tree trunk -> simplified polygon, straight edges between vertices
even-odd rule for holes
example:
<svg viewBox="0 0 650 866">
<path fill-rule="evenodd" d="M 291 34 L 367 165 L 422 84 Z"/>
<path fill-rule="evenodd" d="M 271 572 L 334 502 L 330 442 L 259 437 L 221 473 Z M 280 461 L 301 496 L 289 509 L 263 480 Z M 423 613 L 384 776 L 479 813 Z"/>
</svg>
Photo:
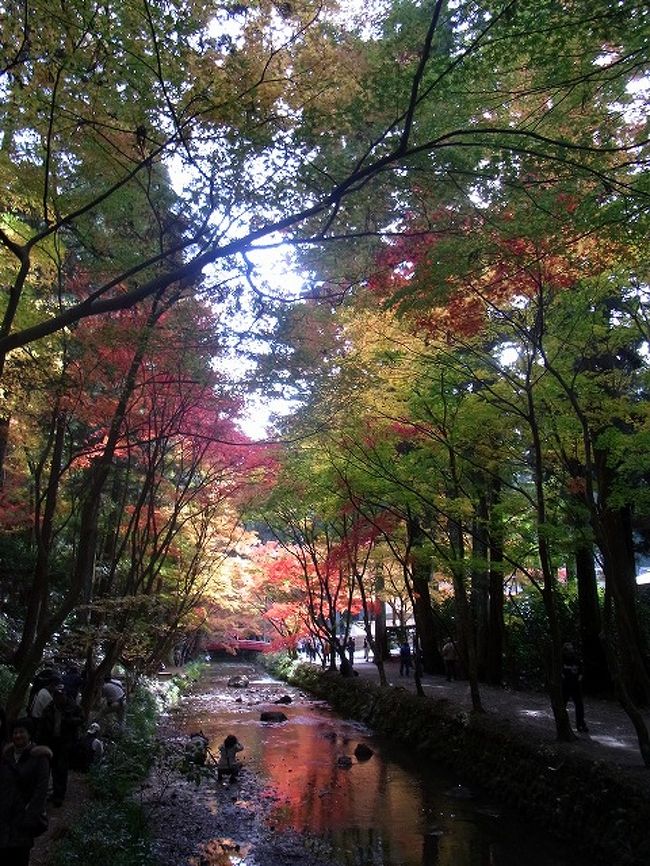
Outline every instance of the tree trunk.
<svg viewBox="0 0 650 866">
<path fill-rule="evenodd" d="M 472 707 L 475 712 L 485 712 L 482 704 L 478 682 L 478 669 L 475 640 L 472 617 L 465 582 L 465 564 L 463 530 L 460 521 L 450 516 L 447 525 L 447 530 L 449 539 L 451 556 L 451 567 L 454 590 L 454 604 L 459 624 L 461 656 L 465 666 L 468 678 L 472 703 Z"/>
<path fill-rule="evenodd" d="M 607 589 L 604 620 L 605 626 L 605 646 L 610 670 L 614 683 L 617 698 L 634 726 L 641 756 L 645 766 L 650 768 L 650 737 L 647 724 L 635 701 L 631 697 L 627 685 L 625 672 L 622 668 L 621 655 L 617 652 L 620 639 L 617 631 L 613 609 L 612 597 Z"/>
<path fill-rule="evenodd" d="M 422 547 L 425 536 L 417 519 L 411 515 L 407 521 L 408 545 L 411 552 L 411 564 L 410 569 L 412 584 L 413 613 L 422 651 L 422 666 L 425 673 L 441 673 L 444 667 L 438 646 L 439 642 L 430 594 L 431 561 L 422 555 Z M 408 577 L 407 568 L 404 575 Z"/>
<path fill-rule="evenodd" d="M 63 450 L 65 438 L 65 418 L 57 410 L 53 416 L 52 422 L 53 428 L 51 460 L 45 500 L 40 521 L 37 513 L 35 531 L 37 554 L 22 633 L 20 642 L 13 659 L 14 665 L 18 668 L 22 666 L 29 649 L 34 642 L 38 630 L 47 617 L 49 596 L 49 565 L 61 470 Z"/>
<path fill-rule="evenodd" d="M 529 356 L 526 380 L 527 419 L 531 436 L 531 456 L 535 495 L 537 540 L 542 577 L 542 597 L 548 624 L 549 647 L 545 657 L 546 671 L 550 700 L 555 722 L 557 738 L 561 741 L 569 742 L 576 739 L 570 724 L 562 689 L 562 636 L 557 606 L 555 579 L 550 548 L 546 533 L 547 518 L 544 479 L 545 468 L 541 435 L 537 415 L 533 389 L 535 380 L 532 373 L 537 356 L 535 351 Z M 541 341 L 543 330 L 543 305 L 541 300 L 538 309 L 538 319 L 535 325 L 537 340 Z"/>
<path fill-rule="evenodd" d="M 477 672 L 479 680 L 487 679 L 488 661 L 489 607 L 488 532 L 488 509 L 486 495 L 480 495 L 477 504 L 477 511 L 472 526 L 472 553 L 473 565 L 471 575 L 471 605 L 476 645 L 477 663 Z"/>
<path fill-rule="evenodd" d="M 603 626 L 598 594 L 594 554 L 591 544 L 584 543 L 576 551 L 575 559 L 580 625 L 580 638 L 584 670 L 584 687 L 586 692 L 593 694 L 610 693 L 612 686 L 607 660 L 602 640 Z"/>
<path fill-rule="evenodd" d="M 617 656 L 616 674 L 613 670 L 611 675 L 625 681 L 618 688 L 618 693 L 622 688 L 628 700 L 642 707 L 647 707 L 650 702 L 650 676 L 648 668 L 647 648 L 638 619 L 636 601 L 637 594 L 631 516 L 629 507 L 611 508 L 609 504 L 616 476 L 609 462 L 610 453 L 605 450 L 599 449 L 594 452 L 599 494 L 598 521 L 594 528 L 602 555 L 606 586 L 613 605 L 613 614 L 617 639 L 615 648 L 607 651 L 608 661 Z M 614 633 L 610 626 L 608 633 L 611 637 Z"/>
<path fill-rule="evenodd" d="M 7 702 L 7 717 L 13 720 L 21 709 L 30 682 L 42 658 L 44 650 L 54 634 L 60 629 L 68 615 L 74 610 L 92 573 L 94 566 L 101 495 L 107 480 L 121 432 L 129 401 L 136 384 L 138 371 L 154 326 L 161 313 L 154 304 L 146 327 L 142 329 L 139 343 L 132 358 L 129 370 L 122 386 L 119 400 L 115 409 L 102 454 L 93 463 L 84 489 L 79 520 L 79 543 L 69 586 L 55 610 L 42 620 L 31 646 L 27 652 Z"/>
<path fill-rule="evenodd" d="M 4 479 L 5 473 L 4 469 L 6 456 L 8 445 L 10 420 L 9 416 L 0 417 L 0 491 L 4 486 Z"/>
<path fill-rule="evenodd" d="M 504 601 L 504 572 L 503 568 L 504 558 L 504 531 L 502 519 L 494 505 L 498 503 L 500 496 L 500 484 L 495 482 L 492 489 L 489 522 L 490 529 L 489 534 L 489 620 L 487 658 L 487 680 L 491 685 L 501 686 L 503 682 Z"/>
</svg>

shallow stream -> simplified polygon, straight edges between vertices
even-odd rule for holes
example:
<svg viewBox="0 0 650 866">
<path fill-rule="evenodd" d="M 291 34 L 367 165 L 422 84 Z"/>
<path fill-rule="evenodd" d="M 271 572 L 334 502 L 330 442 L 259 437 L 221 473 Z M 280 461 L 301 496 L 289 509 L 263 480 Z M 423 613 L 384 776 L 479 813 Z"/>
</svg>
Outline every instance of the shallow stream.
<svg viewBox="0 0 650 866">
<path fill-rule="evenodd" d="M 186 736 L 201 730 L 209 740 L 211 753 L 218 756 L 218 747 L 228 733 L 234 733 L 244 746 L 242 776 L 253 770 L 264 781 L 264 796 L 274 802 L 266 817 L 275 832 L 290 830 L 316 835 L 333 847 L 339 860 L 347 866 L 553 866 L 581 866 L 574 853 L 563 851 L 507 808 L 501 806 L 441 768 L 420 765 L 408 743 L 399 744 L 377 736 L 360 724 L 339 718 L 326 704 L 274 680 L 256 667 L 242 663 L 215 663 L 195 691 L 183 701 L 176 720 Z M 281 723 L 260 722 L 260 712 L 269 710 L 284 712 L 288 720 Z M 358 761 L 353 752 L 359 743 L 367 744 L 374 752 L 370 760 Z M 228 679 L 245 674 L 251 683 L 245 689 L 228 686 Z M 285 694 L 292 702 L 282 706 L 275 702 Z M 299 866 L 310 866 L 307 854 Z"/>
</svg>

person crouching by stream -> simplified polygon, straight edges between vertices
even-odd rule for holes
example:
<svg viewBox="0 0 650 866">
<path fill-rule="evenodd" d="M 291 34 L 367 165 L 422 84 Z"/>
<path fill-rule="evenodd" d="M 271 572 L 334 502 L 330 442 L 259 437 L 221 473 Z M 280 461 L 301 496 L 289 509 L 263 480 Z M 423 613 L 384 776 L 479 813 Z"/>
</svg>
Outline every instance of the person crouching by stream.
<svg viewBox="0 0 650 866">
<path fill-rule="evenodd" d="M 220 782 L 225 775 L 229 776 L 231 782 L 235 781 L 243 764 L 236 757 L 237 753 L 243 750 L 244 748 L 234 735 L 230 734 L 225 739 L 223 743 L 219 748 L 220 756 L 217 765 L 217 780 Z"/>
<path fill-rule="evenodd" d="M 13 726 L 11 741 L 4 749 L 0 763 L 0 863 L 4 866 L 28 866 L 34 838 L 47 830 L 47 817 L 45 809 L 50 773 L 51 750 L 46 746 L 32 744 L 33 722 L 28 718 L 17 719 Z"/>
</svg>

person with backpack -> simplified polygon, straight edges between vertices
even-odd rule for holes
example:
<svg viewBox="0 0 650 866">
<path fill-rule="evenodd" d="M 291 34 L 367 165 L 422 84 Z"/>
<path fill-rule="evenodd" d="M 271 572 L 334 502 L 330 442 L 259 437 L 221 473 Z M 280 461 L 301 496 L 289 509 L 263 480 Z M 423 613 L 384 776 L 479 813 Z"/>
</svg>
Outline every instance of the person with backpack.
<svg viewBox="0 0 650 866">
<path fill-rule="evenodd" d="M 27 705 L 27 715 L 37 721 L 37 725 L 46 706 L 51 703 L 54 686 L 60 682 L 60 678 L 54 669 L 50 667 L 46 667 L 35 676 L 29 695 Z"/>
<path fill-rule="evenodd" d="M 110 714 L 114 714 L 116 716 L 119 728 L 124 729 L 125 720 L 126 698 L 126 692 L 122 684 L 119 680 L 113 679 L 110 675 L 106 677 L 102 690 L 102 697 L 105 702 L 101 714 L 102 718 Z"/>
<path fill-rule="evenodd" d="M 43 711 L 38 728 L 37 737 L 38 742 L 49 747 L 52 752 L 52 802 L 54 806 L 62 805 L 67 790 L 68 774 L 71 755 L 75 747 L 83 720 L 82 710 L 66 693 L 63 683 L 58 683 L 53 690 L 53 700 Z"/>
<path fill-rule="evenodd" d="M 100 765 L 104 752 L 104 745 L 99 736 L 101 731 L 100 726 L 96 721 L 89 725 L 85 734 L 80 737 L 76 743 L 72 753 L 70 767 L 74 770 L 84 773 L 89 772 L 92 767 Z"/>
</svg>

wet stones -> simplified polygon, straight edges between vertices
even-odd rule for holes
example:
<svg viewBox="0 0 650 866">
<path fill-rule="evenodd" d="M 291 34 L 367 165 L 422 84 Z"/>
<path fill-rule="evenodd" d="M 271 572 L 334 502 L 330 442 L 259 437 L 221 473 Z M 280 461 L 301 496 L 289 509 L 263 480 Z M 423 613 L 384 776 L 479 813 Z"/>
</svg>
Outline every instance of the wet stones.
<svg viewBox="0 0 650 866">
<path fill-rule="evenodd" d="M 370 747 L 362 743 L 358 743 L 354 750 L 354 756 L 358 762 L 362 762 L 368 760 L 373 756 L 374 752 Z M 338 767 L 346 769 L 351 768 L 354 762 L 351 756 L 347 755 L 339 755 L 336 759 L 336 763 Z"/>
<path fill-rule="evenodd" d="M 287 716 L 283 712 L 279 711 L 263 711 L 260 715 L 260 720 L 264 722 L 280 723 L 281 722 L 287 721 Z"/>
<path fill-rule="evenodd" d="M 355 747 L 354 754 L 358 761 L 364 761 L 369 760 L 373 756 L 374 752 L 370 747 L 363 743 L 360 743 Z"/>
<path fill-rule="evenodd" d="M 288 695 L 285 694 L 273 702 L 276 704 L 284 704 L 284 705 L 292 703 L 292 698 Z"/>
<path fill-rule="evenodd" d="M 244 675 L 238 675 L 229 678 L 227 682 L 227 686 L 231 688 L 247 688 L 250 684 L 249 678 Z"/>
</svg>

